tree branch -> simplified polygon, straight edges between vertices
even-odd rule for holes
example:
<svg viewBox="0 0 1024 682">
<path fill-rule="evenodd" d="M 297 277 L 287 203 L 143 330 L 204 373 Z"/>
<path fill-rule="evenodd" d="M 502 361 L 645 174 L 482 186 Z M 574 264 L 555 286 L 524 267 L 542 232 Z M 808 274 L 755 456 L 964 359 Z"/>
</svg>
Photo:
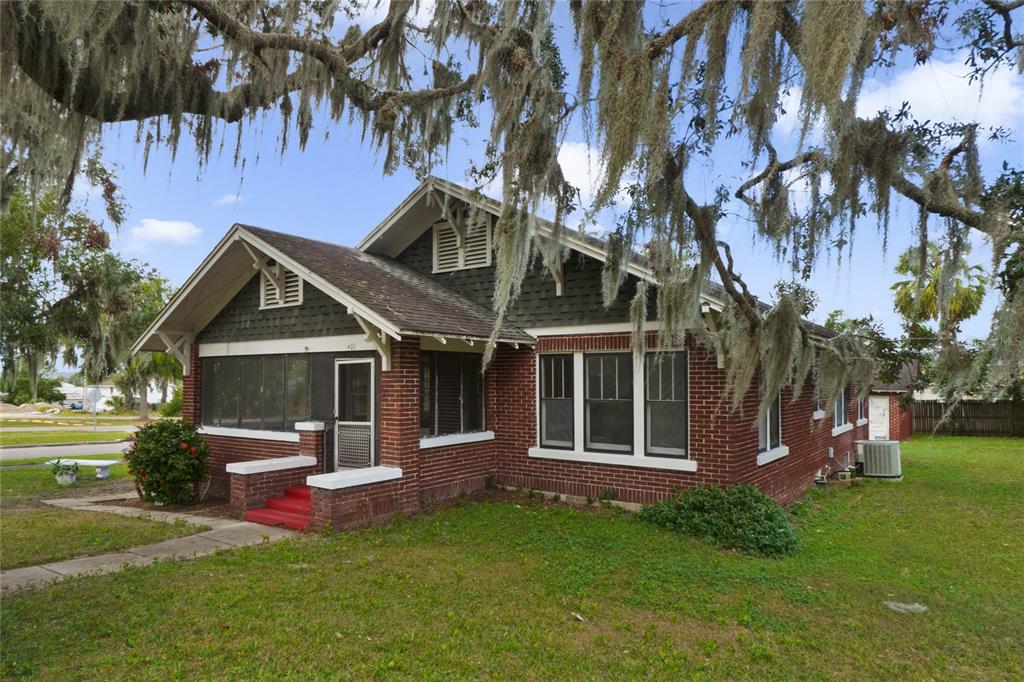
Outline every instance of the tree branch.
<svg viewBox="0 0 1024 682">
<path fill-rule="evenodd" d="M 1002 17 L 1003 21 L 1003 37 L 1007 50 L 1024 46 L 1024 44 L 1015 41 L 1012 32 L 1012 20 L 1011 11 L 1024 6 L 1024 0 L 1017 0 L 1013 2 L 1001 2 L 998 0 L 983 0 L 984 4 Z"/>
</svg>

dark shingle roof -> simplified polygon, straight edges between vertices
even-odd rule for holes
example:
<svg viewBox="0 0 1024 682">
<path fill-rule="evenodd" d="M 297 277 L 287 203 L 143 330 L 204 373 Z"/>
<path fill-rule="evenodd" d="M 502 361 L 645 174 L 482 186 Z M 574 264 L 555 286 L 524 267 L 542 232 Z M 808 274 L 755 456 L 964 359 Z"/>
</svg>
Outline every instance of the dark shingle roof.
<svg viewBox="0 0 1024 682">
<path fill-rule="evenodd" d="M 238 226 L 307 268 L 404 332 L 419 334 L 485 339 L 490 337 L 496 320 L 496 314 L 430 278 L 390 258 L 370 254 L 351 248 L 247 225 Z M 498 336 L 501 341 L 532 343 L 533 338 L 523 330 L 504 323 Z"/>
</svg>

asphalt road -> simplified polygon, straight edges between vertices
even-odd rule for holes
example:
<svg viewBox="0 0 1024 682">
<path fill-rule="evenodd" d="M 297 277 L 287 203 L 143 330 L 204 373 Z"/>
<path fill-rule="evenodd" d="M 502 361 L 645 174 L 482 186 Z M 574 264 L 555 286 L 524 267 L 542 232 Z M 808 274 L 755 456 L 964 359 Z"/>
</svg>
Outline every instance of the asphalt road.
<svg viewBox="0 0 1024 682">
<path fill-rule="evenodd" d="M 128 441 L 114 443 L 96 443 L 73 445 L 45 445 L 30 447 L 8 447 L 0 448 L 0 461 L 7 461 L 20 459 L 45 457 L 50 458 L 72 458 L 77 456 L 122 453 L 128 448 Z"/>
</svg>

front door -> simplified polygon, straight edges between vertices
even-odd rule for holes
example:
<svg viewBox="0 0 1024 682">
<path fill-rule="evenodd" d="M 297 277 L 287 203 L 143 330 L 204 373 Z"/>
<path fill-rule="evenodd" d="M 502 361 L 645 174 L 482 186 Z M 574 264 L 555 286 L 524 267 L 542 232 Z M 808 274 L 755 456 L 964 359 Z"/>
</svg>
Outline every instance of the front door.
<svg viewBox="0 0 1024 682">
<path fill-rule="evenodd" d="M 869 438 L 872 440 L 889 440 L 889 400 L 888 396 L 870 396 L 869 401 Z"/>
<path fill-rule="evenodd" d="M 359 468 L 372 466 L 375 458 L 374 445 L 375 440 L 374 415 L 374 359 L 370 358 L 336 360 L 335 367 L 336 391 L 335 420 L 335 469 Z"/>
</svg>

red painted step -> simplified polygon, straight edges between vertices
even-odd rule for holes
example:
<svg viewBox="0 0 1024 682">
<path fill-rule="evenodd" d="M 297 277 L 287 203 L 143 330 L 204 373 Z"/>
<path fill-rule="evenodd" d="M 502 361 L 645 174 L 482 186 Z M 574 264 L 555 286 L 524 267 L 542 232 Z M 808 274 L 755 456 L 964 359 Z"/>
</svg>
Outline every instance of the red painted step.
<svg viewBox="0 0 1024 682">
<path fill-rule="evenodd" d="M 289 497 L 297 497 L 307 499 L 307 500 L 311 498 L 311 488 L 308 486 L 297 486 L 285 489 L 284 494 Z"/>
<path fill-rule="evenodd" d="M 268 500 L 266 506 L 268 508 L 300 515 L 309 516 L 311 511 L 311 499 L 288 496 L 284 497 L 274 498 Z"/>
<path fill-rule="evenodd" d="M 256 523 L 273 526 L 284 526 L 298 530 L 304 530 L 309 526 L 310 519 L 308 514 L 297 514 L 265 507 L 248 510 L 244 515 L 245 520 Z"/>
</svg>

